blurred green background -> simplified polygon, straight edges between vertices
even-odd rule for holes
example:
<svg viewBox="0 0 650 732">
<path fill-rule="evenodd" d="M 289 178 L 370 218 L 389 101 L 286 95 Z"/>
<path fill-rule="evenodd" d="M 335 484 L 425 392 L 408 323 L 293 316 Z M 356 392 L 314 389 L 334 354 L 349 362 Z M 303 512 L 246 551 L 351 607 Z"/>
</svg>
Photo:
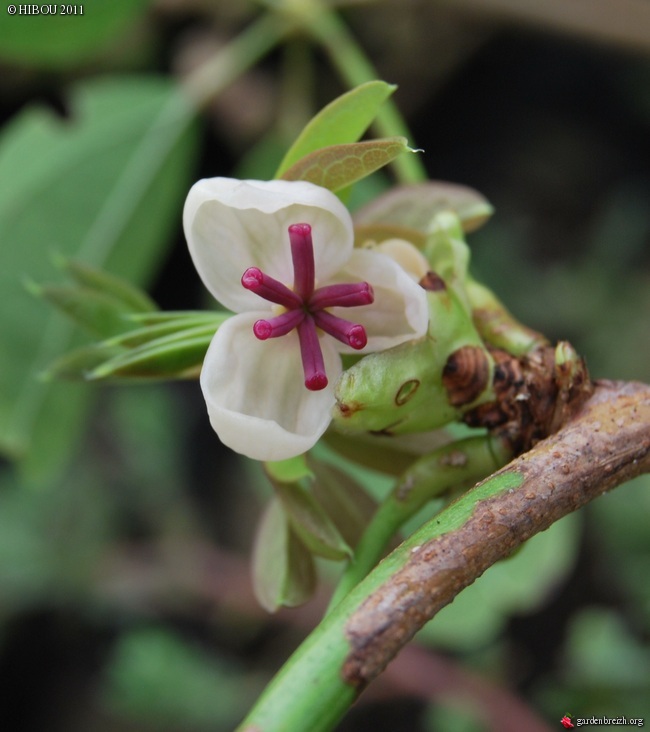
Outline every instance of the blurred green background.
<svg viewBox="0 0 650 732">
<path fill-rule="evenodd" d="M 81 336 L 28 292 L 24 283 L 62 280 L 54 256 L 73 255 L 144 285 L 165 310 L 211 307 L 187 254 L 181 228 L 181 207 L 190 184 L 201 176 L 266 176 L 310 115 L 346 89 L 323 49 L 300 34 L 275 50 L 196 114 L 178 98 L 177 89 L 189 73 L 260 16 L 262 3 L 231 0 L 88 0 L 80 16 L 0 16 L 0 448 L 0 728 L 25 732 L 216 732 L 232 729 L 276 669 L 319 618 L 326 592 L 303 608 L 268 616 L 254 603 L 247 563 L 256 521 L 269 491 L 258 467 L 223 450 L 209 426 L 197 383 L 111 387 L 45 383 L 38 375 Z M 351 0 L 336 5 L 381 78 L 400 85 L 396 97 L 431 178 L 472 185 L 497 208 L 491 222 L 470 237 L 475 274 L 491 286 L 517 316 L 554 339 L 570 339 L 597 378 L 650 380 L 650 6 L 643 0 L 582 3 L 494 0 Z M 615 491 L 530 542 L 516 557 L 493 568 L 419 634 L 427 655 L 404 651 L 398 675 L 390 672 L 359 702 L 340 728 L 344 732 L 473 732 L 478 730 L 557 729 L 562 715 L 650 717 L 650 480 L 646 477 Z"/>
</svg>

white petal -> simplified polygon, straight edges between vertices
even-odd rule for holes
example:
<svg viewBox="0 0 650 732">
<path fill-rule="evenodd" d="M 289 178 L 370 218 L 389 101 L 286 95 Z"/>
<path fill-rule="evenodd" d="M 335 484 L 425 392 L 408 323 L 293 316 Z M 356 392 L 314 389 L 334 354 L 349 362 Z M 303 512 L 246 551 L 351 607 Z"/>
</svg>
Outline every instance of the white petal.
<svg viewBox="0 0 650 732">
<path fill-rule="evenodd" d="M 352 222 L 347 210 L 336 196 L 326 189 L 306 182 L 272 181 L 242 181 L 225 178 L 199 180 L 191 189 L 186 200 L 183 218 L 185 233 L 194 264 L 205 285 L 215 298 L 228 308 L 237 312 L 266 309 L 265 301 L 243 288 L 240 282 L 243 271 L 254 266 L 291 287 L 293 283 L 293 271 L 287 227 L 298 222 L 312 225 L 317 281 L 325 280 L 342 267 L 349 258 L 353 244 Z"/>
<path fill-rule="evenodd" d="M 295 331 L 283 337 L 261 341 L 253 336 L 252 325 L 264 312 L 235 315 L 219 328 L 208 349 L 203 366 L 200 380 L 211 423 L 223 443 L 239 453 L 258 460 L 281 460 L 301 454 L 313 446 L 328 426 L 331 418 L 330 412 L 334 404 L 333 387 L 341 372 L 341 361 L 331 339 L 322 338 L 321 342 L 329 384 L 325 389 L 315 392 L 306 390 L 297 335 Z"/>
<path fill-rule="evenodd" d="M 410 242 L 406 240 L 397 238 L 393 238 L 384 240 L 375 246 L 374 250 L 390 257 L 417 282 L 423 279 L 430 269 L 429 264 L 423 254 Z"/>
<path fill-rule="evenodd" d="M 365 306 L 346 308 L 332 308 L 331 312 L 338 316 L 362 325 L 366 328 L 368 343 L 361 353 L 383 350 L 424 335 L 428 326 L 428 307 L 425 291 L 394 261 L 386 255 L 370 250 L 355 249 L 347 265 L 334 279 L 337 282 L 367 281 L 372 285 L 375 297 L 373 303 Z M 345 353 L 356 352 L 346 346 L 341 346 L 339 350 Z"/>
</svg>

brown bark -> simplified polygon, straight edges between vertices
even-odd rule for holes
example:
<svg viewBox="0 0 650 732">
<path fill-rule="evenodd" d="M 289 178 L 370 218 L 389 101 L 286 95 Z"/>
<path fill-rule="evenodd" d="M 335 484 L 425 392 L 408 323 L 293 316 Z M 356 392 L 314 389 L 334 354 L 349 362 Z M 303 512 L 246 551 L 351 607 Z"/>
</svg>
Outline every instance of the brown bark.
<svg viewBox="0 0 650 732">
<path fill-rule="evenodd" d="M 423 625 L 488 568 L 538 532 L 607 491 L 645 472 L 650 472 L 650 387 L 642 384 L 603 381 L 596 384 L 593 395 L 558 432 L 543 440 L 487 480 L 509 474 L 522 475 L 523 483 L 515 488 L 502 490 L 492 497 L 478 502 L 468 518 L 458 527 L 420 544 L 407 542 L 408 557 L 401 567 L 363 601 L 350 617 L 345 630 L 352 648 L 342 670 L 345 680 L 360 690 L 380 673 L 394 656 Z"/>
</svg>

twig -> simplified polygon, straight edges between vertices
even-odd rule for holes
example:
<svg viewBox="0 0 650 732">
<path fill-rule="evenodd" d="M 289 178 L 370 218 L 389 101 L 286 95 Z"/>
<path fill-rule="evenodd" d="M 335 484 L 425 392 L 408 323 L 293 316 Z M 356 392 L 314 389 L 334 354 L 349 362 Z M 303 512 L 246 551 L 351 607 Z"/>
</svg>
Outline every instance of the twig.
<svg viewBox="0 0 650 732">
<path fill-rule="evenodd" d="M 334 609 L 282 668 L 239 729 L 244 732 L 277 732 L 290 729 L 294 732 L 323 732 L 330 731 L 364 687 L 382 672 L 387 664 L 422 626 L 494 563 L 507 555 L 532 536 L 607 491 L 643 473 L 650 472 L 650 387 L 639 383 L 598 382 L 592 397 L 563 428 L 463 495 L 394 551 Z"/>
</svg>

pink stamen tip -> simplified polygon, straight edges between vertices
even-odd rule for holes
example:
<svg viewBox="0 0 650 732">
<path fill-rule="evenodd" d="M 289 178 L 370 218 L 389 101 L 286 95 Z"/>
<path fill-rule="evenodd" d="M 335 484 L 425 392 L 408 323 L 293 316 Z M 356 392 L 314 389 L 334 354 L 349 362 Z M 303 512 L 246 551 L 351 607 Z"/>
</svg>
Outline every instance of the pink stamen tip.
<svg viewBox="0 0 650 732">
<path fill-rule="evenodd" d="M 272 318 L 268 320 L 264 319 L 260 319 L 254 323 L 253 328 L 254 335 L 260 340 L 279 337 L 287 334 L 295 328 L 304 319 L 305 315 L 304 311 L 299 309 L 294 309 Z"/>
<path fill-rule="evenodd" d="M 357 350 L 363 349 L 367 344 L 367 335 L 364 327 L 360 325 L 353 325 L 348 332 L 348 342 L 351 347 Z"/>
<path fill-rule="evenodd" d="M 253 291 L 259 290 L 262 285 L 264 280 L 264 274 L 257 268 L 251 267 L 244 272 L 241 279 L 241 283 L 244 288 Z"/>
<path fill-rule="evenodd" d="M 305 379 L 305 384 L 306 388 L 312 391 L 318 391 L 324 389 L 328 384 L 328 380 L 326 375 L 323 371 L 323 373 L 316 373 L 309 377 Z"/>
<path fill-rule="evenodd" d="M 367 337 L 365 329 L 362 325 L 356 324 L 336 316 L 326 311 L 319 311 L 312 314 L 316 325 L 324 331 L 341 342 L 346 344 L 357 350 L 364 348 L 367 343 Z"/>
<path fill-rule="evenodd" d="M 293 224 L 288 227 L 289 235 L 297 235 L 302 237 L 306 237 L 310 236 L 312 229 L 311 225 L 306 223 L 300 223 L 296 224 Z"/>
<path fill-rule="evenodd" d="M 311 233 L 312 229 L 310 225 L 305 223 L 291 224 L 288 228 L 294 272 L 294 291 L 305 302 L 309 300 L 313 294 L 315 282 L 315 268 L 312 237 Z"/>
<path fill-rule="evenodd" d="M 272 326 L 268 321 L 264 320 L 259 320 L 254 323 L 253 328 L 254 335 L 260 340 L 266 340 L 271 336 L 272 332 Z"/>
<path fill-rule="evenodd" d="M 266 274 L 256 267 L 251 267 L 244 272 L 241 279 L 241 283 L 244 288 L 271 302 L 281 305 L 288 309 L 293 309 L 300 308 L 303 303 L 302 299 L 294 292 L 281 282 Z"/>
</svg>

